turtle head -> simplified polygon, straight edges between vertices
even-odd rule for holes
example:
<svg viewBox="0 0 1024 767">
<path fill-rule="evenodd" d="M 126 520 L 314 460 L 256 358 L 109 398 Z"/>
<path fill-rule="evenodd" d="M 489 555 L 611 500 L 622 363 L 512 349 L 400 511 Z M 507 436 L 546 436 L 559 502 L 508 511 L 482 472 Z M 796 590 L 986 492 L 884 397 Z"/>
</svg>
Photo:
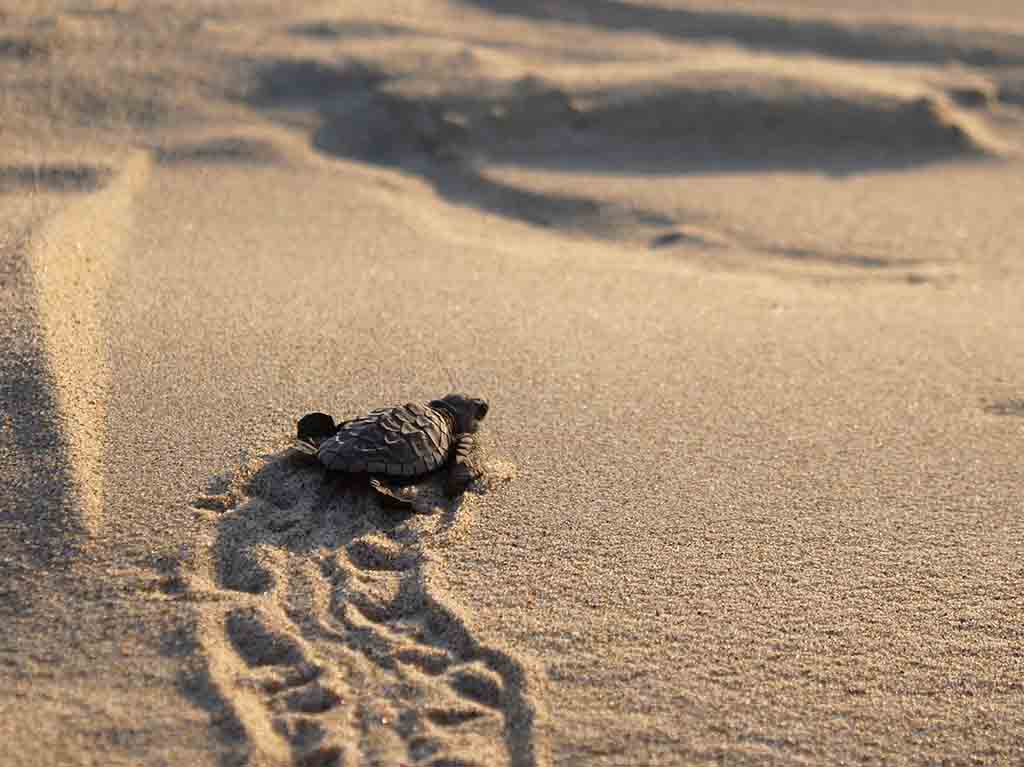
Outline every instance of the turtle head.
<svg viewBox="0 0 1024 767">
<path fill-rule="evenodd" d="M 455 418 L 456 430 L 460 433 L 473 433 L 477 431 L 480 423 L 488 412 L 488 404 L 485 399 L 471 397 L 458 393 L 453 393 L 439 400 L 430 401 L 429 405 L 433 408 L 447 412 Z"/>
</svg>

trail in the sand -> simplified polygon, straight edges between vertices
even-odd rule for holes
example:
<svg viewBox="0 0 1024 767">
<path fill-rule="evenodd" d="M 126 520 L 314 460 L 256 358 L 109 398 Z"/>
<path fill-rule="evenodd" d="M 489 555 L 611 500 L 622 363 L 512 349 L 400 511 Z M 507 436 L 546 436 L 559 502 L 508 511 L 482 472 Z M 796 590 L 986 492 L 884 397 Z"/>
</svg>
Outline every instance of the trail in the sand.
<svg viewBox="0 0 1024 767">
<path fill-rule="evenodd" d="M 210 554 L 200 553 L 192 565 L 182 564 L 182 574 L 201 614 L 199 642 L 208 659 L 209 675 L 223 702 L 241 723 L 247 736 L 242 748 L 257 760 L 269 758 L 301 765 L 412 764 L 532 767 L 549 763 L 536 719 L 544 714 L 535 668 L 478 638 L 443 586 L 445 538 L 453 526 L 472 525 L 473 495 L 453 505 L 436 491 L 437 505 L 429 515 L 394 515 L 360 492 L 337 493 L 319 467 L 311 467 L 286 451 L 260 459 L 232 476 L 213 481 L 212 493 L 198 498 L 193 507 L 208 519 Z"/>
</svg>

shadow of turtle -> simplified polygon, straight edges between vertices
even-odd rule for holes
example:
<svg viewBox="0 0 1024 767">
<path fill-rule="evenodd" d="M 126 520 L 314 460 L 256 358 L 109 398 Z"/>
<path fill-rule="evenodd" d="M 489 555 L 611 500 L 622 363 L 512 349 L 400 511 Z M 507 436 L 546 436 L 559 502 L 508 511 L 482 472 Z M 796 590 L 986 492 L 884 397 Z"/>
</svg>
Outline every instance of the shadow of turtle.
<svg viewBox="0 0 1024 767">
<path fill-rule="evenodd" d="M 440 534 L 454 525 L 463 499 L 445 497 L 442 472 L 433 473 L 410 485 L 418 492 L 412 509 L 402 509 L 386 504 L 385 498 L 371 490 L 367 475 L 350 476 L 325 470 L 318 462 L 298 451 L 288 449 L 265 457 L 262 465 L 250 472 L 243 467 L 226 494 L 207 496 L 220 500 L 226 506 L 217 526 L 214 553 L 217 580 L 221 587 L 254 595 L 272 590 L 277 576 L 267 561 L 268 546 L 299 555 L 342 551 L 374 570 L 384 566 L 383 545 L 372 552 L 358 542 L 367 536 L 389 540 L 401 548 L 417 540 L 427 527 Z M 420 516 L 432 517 L 429 523 L 416 525 L 410 523 Z"/>
</svg>

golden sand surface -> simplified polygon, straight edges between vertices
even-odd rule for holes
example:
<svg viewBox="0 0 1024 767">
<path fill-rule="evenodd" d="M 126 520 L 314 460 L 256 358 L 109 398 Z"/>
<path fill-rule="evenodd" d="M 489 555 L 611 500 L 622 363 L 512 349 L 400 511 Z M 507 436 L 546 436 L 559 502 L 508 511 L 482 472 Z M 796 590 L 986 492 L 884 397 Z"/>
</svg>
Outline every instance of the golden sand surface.
<svg viewBox="0 0 1024 767">
<path fill-rule="evenodd" d="M 425 0 L 398 3 L 91 0 L 0 0 L 0 765 L 590 766 L 665 765 L 1014 765 L 1024 763 L 1024 172 L 1024 10 L 1018 3 L 937 1 Z M 425 480 L 414 514 L 396 514 L 359 489 L 336 486 L 288 447 L 298 416 L 319 409 L 347 418 L 386 404 L 431 400 L 456 389 L 489 399 L 483 437 L 484 478 L 455 501 Z"/>
</svg>

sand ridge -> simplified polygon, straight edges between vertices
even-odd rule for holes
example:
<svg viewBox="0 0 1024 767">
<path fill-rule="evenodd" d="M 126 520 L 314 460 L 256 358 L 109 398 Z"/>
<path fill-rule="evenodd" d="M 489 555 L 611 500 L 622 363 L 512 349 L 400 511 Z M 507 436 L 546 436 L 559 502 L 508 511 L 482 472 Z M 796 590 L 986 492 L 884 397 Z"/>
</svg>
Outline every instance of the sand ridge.
<svg viewBox="0 0 1024 767">
<path fill-rule="evenodd" d="M 619 0 L 598 0 L 583 6 L 526 0 L 460 0 L 467 5 L 478 6 L 497 13 L 531 18 L 541 21 L 589 25 L 621 31 L 644 30 L 661 36 L 690 40 L 731 39 L 744 46 L 758 49 L 814 53 L 840 58 L 941 63 L 956 60 L 975 66 L 1012 66 L 1024 63 L 1020 49 L 1024 31 L 1020 26 L 992 20 L 977 20 L 970 26 L 954 18 L 901 12 L 896 8 L 862 10 L 847 8 L 825 15 L 813 9 L 801 9 L 798 2 L 788 9 L 784 0 L 777 9 L 739 3 L 734 8 L 709 7 L 699 3 L 675 2 L 638 3 Z"/>
<path fill-rule="evenodd" d="M 112 175 L 114 180 L 89 196 L 72 202 L 32 234 L 31 260 L 48 357 L 51 362 L 63 432 L 70 444 L 70 463 L 75 472 L 82 525 L 93 535 L 100 534 L 103 526 L 103 484 L 102 455 L 104 447 L 105 390 L 112 384 L 102 339 L 102 302 L 118 258 L 124 257 L 124 244 L 131 225 L 133 195 L 145 182 L 151 160 L 146 152 L 137 152 L 124 160 L 115 176 L 108 167 L 45 165 L 19 176 L 25 184 L 59 188 L 93 187 Z"/>
</svg>

